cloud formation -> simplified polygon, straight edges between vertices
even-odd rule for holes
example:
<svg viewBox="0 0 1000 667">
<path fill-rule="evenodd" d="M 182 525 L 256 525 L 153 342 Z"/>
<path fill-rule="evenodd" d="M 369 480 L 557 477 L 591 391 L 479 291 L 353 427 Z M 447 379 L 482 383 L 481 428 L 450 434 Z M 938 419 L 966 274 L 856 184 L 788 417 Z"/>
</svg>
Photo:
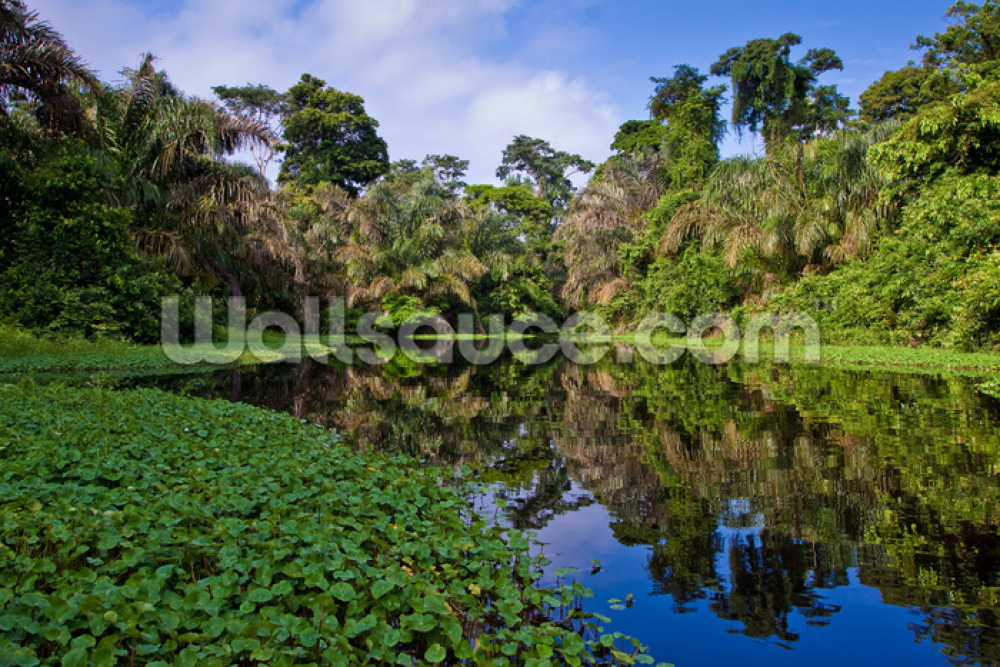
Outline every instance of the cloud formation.
<svg viewBox="0 0 1000 667">
<path fill-rule="evenodd" d="M 212 86 L 263 83 L 284 91 L 306 71 L 327 81 L 329 85 L 364 96 L 368 112 L 379 121 L 392 158 L 421 159 L 426 153 L 451 153 L 472 160 L 471 181 L 491 181 L 503 147 L 518 133 L 549 139 L 554 147 L 601 161 L 608 153 L 608 144 L 622 118 L 620 110 L 586 80 L 558 70 L 534 68 L 517 55 L 522 45 L 509 42 L 505 20 L 520 0 L 187 0 L 177 3 L 160 0 L 34 0 L 33 5 L 106 80 L 114 80 L 122 67 L 135 66 L 142 52 L 152 51 L 174 82 L 187 93 L 210 97 Z M 509 54 L 503 58 L 488 55 L 496 50 Z"/>
</svg>

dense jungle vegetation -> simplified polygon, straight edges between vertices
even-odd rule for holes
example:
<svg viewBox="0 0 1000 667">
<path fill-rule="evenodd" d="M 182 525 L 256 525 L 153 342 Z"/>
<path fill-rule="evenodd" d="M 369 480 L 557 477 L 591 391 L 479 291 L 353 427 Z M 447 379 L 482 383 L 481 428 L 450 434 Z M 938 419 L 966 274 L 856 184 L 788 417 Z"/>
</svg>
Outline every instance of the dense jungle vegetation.
<svg viewBox="0 0 1000 667">
<path fill-rule="evenodd" d="M 860 98 L 859 110 L 822 78 L 845 65 L 829 48 L 806 48 L 797 34 L 753 40 L 724 52 L 706 74 L 684 64 L 653 80 L 648 119 L 627 121 L 612 140 L 613 156 L 599 166 L 532 136 L 516 136 L 503 152 L 496 174 L 502 185 L 464 183 L 468 162 L 450 154 L 390 162 L 388 148 L 360 98 L 307 73 L 285 93 L 262 85 L 216 86 L 217 100 L 198 99 L 178 90 L 149 54 L 111 83 L 101 82 L 54 29 L 18 0 L 0 2 L 0 270 L 0 319 L 36 332 L 153 342 L 159 337 L 159 302 L 164 294 L 246 296 L 254 309 L 280 308 L 296 314 L 302 296 L 345 297 L 351 314 L 379 310 L 390 329 L 418 313 L 564 316 L 586 308 L 626 331 L 650 311 L 672 312 L 684 318 L 716 309 L 742 317 L 761 310 L 803 311 L 819 318 L 828 340 L 916 344 L 994 350 L 1000 342 L 1000 225 L 997 172 L 1000 167 L 1000 2 L 956 3 L 946 31 L 915 40 L 922 59 L 877 80 Z M 756 133 L 767 147 L 764 155 L 720 159 L 720 143 L 727 132 Z M 575 189 L 573 173 L 592 174 L 585 188 Z M 264 175 L 280 159 L 276 185 Z M 254 167 L 235 159 L 252 154 Z M 730 101 L 732 118 L 721 116 Z"/>
</svg>

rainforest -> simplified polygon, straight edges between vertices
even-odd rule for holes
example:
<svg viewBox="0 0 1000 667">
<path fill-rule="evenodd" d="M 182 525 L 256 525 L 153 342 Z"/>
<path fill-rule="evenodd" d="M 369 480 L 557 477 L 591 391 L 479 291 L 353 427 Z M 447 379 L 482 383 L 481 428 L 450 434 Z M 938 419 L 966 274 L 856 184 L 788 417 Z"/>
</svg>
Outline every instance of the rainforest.
<svg viewBox="0 0 1000 667">
<path fill-rule="evenodd" d="M 606 156 L 593 160 L 548 137 L 511 133 L 485 180 L 449 151 L 398 159 L 362 95 L 308 72 L 282 91 L 260 82 L 217 81 L 210 96 L 189 94 L 146 52 L 105 81 L 45 13 L 22 0 L 0 0 L 0 665 L 479 664 L 489 665 L 754 664 L 1000 664 L 1000 1 L 942 5 L 940 27 L 912 37 L 913 60 L 876 78 L 853 100 L 833 82 L 852 67 L 827 42 L 781 30 L 724 47 L 706 68 L 677 61 L 668 71 L 649 72 L 645 110 L 604 137 Z M 762 321 L 811 323 L 762 355 L 738 344 L 723 358 L 710 354 Z M 651 362 L 648 323 L 664 316 L 693 327 L 657 334 L 670 362 Z M 544 345 L 567 339 L 592 356 L 546 357 Z M 243 353 L 245 325 L 261 321 L 255 353 Z M 758 149 L 733 153 L 730 141 L 750 136 Z M 476 357 L 439 354 L 442 338 Z M 194 362 L 179 362 L 170 345 L 187 347 Z"/>
</svg>

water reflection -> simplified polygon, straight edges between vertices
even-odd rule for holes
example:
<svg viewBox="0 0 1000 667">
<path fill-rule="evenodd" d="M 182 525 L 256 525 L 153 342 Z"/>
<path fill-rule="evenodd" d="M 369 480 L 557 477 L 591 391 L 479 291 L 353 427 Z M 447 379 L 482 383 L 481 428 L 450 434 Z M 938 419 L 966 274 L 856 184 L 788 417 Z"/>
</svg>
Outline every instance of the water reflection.
<svg viewBox="0 0 1000 667">
<path fill-rule="evenodd" d="M 851 655 L 868 662 L 882 655 L 906 663 L 994 664 L 1000 661 L 1000 418 L 997 402 L 975 392 L 970 381 L 796 367 L 615 364 L 608 360 L 588 367 L 556 362 L 533 367 L 507 361 L 484 367 L 392 364 L 381 367 L 327 367 L 316 364 L 287 365 L 202 378 L 170 380 L 173 390 L 238 399 L 276 409 L 343 432 L 360 448 L 406 453 L 439 465 L 472 464 L 509 500 L 508 521 L 520 528 L 538 530 L 554 560 L 587 568 L 581 575 L 596 592 L 595 604 L 634 592 L 636 607 L 613 617 L 615 624 L 651 645 L 657 658 L 683 664 L 713 664 L 738 655 L 743 662 L 841 663 Z M 591 557 L 608 559 L 600 573 L 589 575 Z"/>
</svg>

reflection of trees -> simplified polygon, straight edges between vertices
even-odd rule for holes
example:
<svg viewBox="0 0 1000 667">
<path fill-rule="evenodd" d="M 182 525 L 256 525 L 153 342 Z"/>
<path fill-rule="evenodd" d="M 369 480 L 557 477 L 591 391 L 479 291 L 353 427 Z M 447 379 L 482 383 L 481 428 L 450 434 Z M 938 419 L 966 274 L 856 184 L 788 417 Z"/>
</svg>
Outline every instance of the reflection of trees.
<svg viewBox="0 0 1000 667">
<path fill-rule="evenodd" d="M 650 546 L 647 568 L 656 593 L 672 597 L 676 611 L 691 610 L 698 601 L 751 636 L 795 640 L 796 623 L 825 624 L 837 610 L 823 601 L 824 590 L 847 584 L 849 570 L 856 569 L 863 584 L 879 588 L 885 603 L 923 610 L 923 621 L 912 628 L 918 637 L 933 639 L 956 663 L 1000 661 L 1000 434 L 996 404 L 976 395 L 964 382 L 803 367 L 715 367 L 693 364 L 662 368 L 604 363 L 591 366 L 498 364 L 482 367 L 396 365 L 341 368 L 304 364 L 243 372 L 242 397 L 340 431 L 361 446 L 416 455 L 434 464 L 470 463 L 485 466 L 484 481 L 498 484 L 509 498 L 509 518 L 517 528 L 540 528 L 555 515 L 591 502 L 573 491 L 581 485 L 613 514 L 612 531 L 622 544 Z M 212 380 L 185 380 L 184 391 L 226 395 L 233 389 L 231 374 Z"/>
<path fill-rule="evenodd" d="M 572 480 L 563 459 L 558 457 L 548 462 L 546 466 L 537 470 L 534 482 L 527 490 L 527 495 L 511 496 L 508 491 L 499 491 L 498 496 L 508 500 L 507 517 L 514 528 L 521 530 L 540 530 L 555 516 L 593 504 L 593 499 L 586 495 L 578 497 L 571 496 Z"/>
<path fill-rule="evenodd" d="M 1000 640 L 997 636 L 1000 588 L 1000 435 L 996 402 L 975 393 L 970 383 L 955 379 L 937 381 L 922 377 L 873 375 L 811 368 L 787 368 L 766 377 L 748 376 L 748 382 L 755 382 L 812 419 L 821 420 L 850 435 L 869 463 L 876 492 L 874 522 L 866 529 L 865 541 L 883 547 L 887 558 L 882 562 L 861 561 L 860 577 L 864 583 L 878 587 L 887 603 L 923 609 L 924 622 L 913 627 L 919 638 L 933 638 L 956 663 L 1000 662 Z"/>
<path fill-rule="evenodd" d="M 731 541 L 729 548 L 730 584 L 728 591 L 713 594 L 709 607 L 721 617 L 743 623 L 745 634 L 755 637 L 776 637 L 785 641 L 798 640 L 798 634 L 789 630 L 789 613 L 799 610 L 812 624 L 821 624 L 841 608 L 825 604 L 816 590 L 847 584 L 847 573 L 841 558 L 823 558 L 828 550 L 817 545 L 799 542 L 780 532 L 765 530 L 758 535 L 744 535 Z"/>
<path fill-rule="evenodd" d="M 835 610 L 822 600 L 822 590 L 848 584 L 848 569 L 858 568 L 863 583 L 879 586 L 886 602 L 925 609 L 926 621 L 914 631 L 948 646 L 947 655 L 985 661 L 1000 659 L 994 640 L 1000 594 L 999 496 L 1000 444 L 995 409 L 959 382 L 802 368 L 731 367 L 692 366 L 668 369 L 598 366 L 574 374 L 560 450 L 618 519 L 612 527 L 623 542 L 652 544 L 648 568 L 657 592 L 673 596 L 678 610 L 706 597 L 713 612 L 743 624 L 743 631 L 753 636 L 795 639 L 787 620 L 794 611 L 809 624 L 824 624 Z M 741 530 L 739 539 L 725 539 L 719 525 Z M 729 573 L 720 572 L 717 555 L 725 553 Z M 649 484 L 648 471 L 657 473 L 656 483 Z"/>
</svg>

